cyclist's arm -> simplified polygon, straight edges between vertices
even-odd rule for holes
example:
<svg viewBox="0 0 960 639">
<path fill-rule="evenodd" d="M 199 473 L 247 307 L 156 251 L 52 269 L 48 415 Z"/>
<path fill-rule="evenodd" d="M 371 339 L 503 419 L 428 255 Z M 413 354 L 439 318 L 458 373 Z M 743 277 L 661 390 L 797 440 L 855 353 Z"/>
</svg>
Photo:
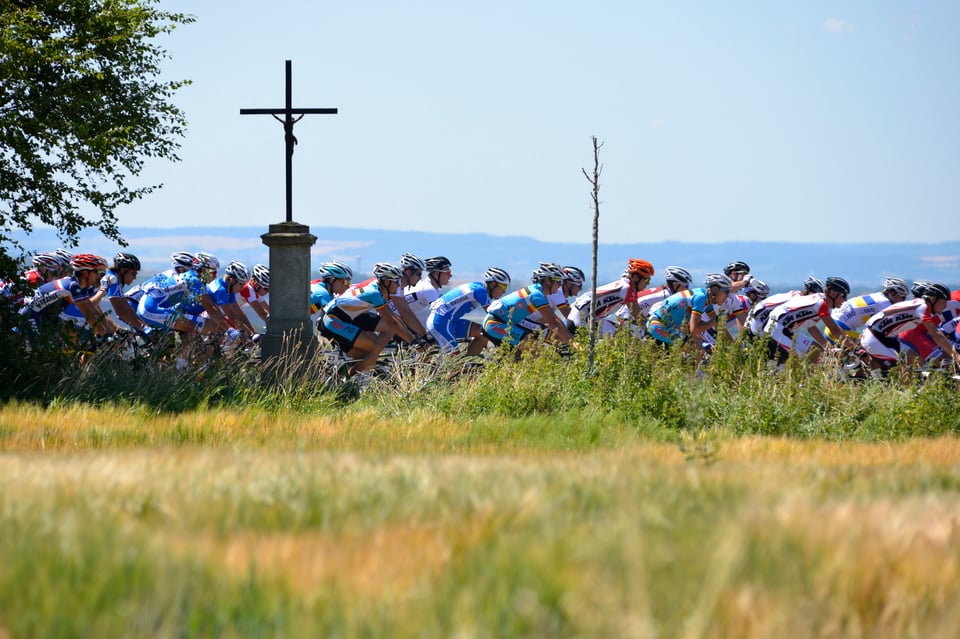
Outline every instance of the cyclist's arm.
<svg viewBox="0 0 960 639">
<path fill-rule="evenodd" d="M 237 328 L 251 336 L 256 332 L 245 313 L 244 313 L 236 302 L 229 302 L 221 305 L 221 310 L 225 315 L 233 324 Z"/>
<path fill-rule="evenodd" d="M 933 322 L 922 322 L 923 326 L 934 341 L 942 350 L 945 355 L 949 355 L 960 364 L 960 353 L 954 345 L 950 341 L 937 327 Z"/>
<path fill-rule="evenodd" d="M 426 329 L 409 306 L 404 296 L 399 294 L 390 298 L 399 316 L 399 317 L 411 333 L 421 336 L 426 334 Z M 387 313 L 393 314 L 388 307 Z"/>
<path fill-rule="evenodd" d="M 199 302 L 207 312 L 210 320 L 214 324 L 212 328 L 216 331 L 221 332 L 225 332 L 229 327 L 227 320 L 220 308 L 213 300 L 209 294 L 204 293 L 199 296 Z"/>
<path fill-rule="evenodd" d="M 89 325 L 99 335 L 111 334 L 116 333 L 119 328 L 114 321 L 106 316 L 98 306 L 94 305 L 90 298 L 85 298 L 74 301 L 78 309 L 83 314 Z"/>
<path fill-rule="evenodd" d="M 827 314 L 822 317 L 823 323 L 828 329 L 831 335 L 839 335 L 839 341 L 848 349 L 855 350 L 859 347 L 859 343 L 853 339 L 844 331 L 839 327 L 831 315 Z M 821 333 L 820 336 L 822 342 L 818 342 L 822 347 L 826 348 L 827 342 Z"/>
<path fill-rule="evenodd" d="M 571 341 L 572 337 L 566 326 L 562 321 L 552 305 L 548 305 L 538 309 L 543 319 L 543 323 L 547 326 L 553 336 L 565 343 Z"/>
<path fill-rule="evenodd" d="M 110 303 L 119 319 L 127 324 L 136 330 L 141 331 L 145 328 L 145 324 L 138 316 L 126 297 L 113 296 L 109 298 Z"/>
<path fill-rule="evenodd" d="M 397 315 L 395 315 L 386 303 L 381 306 L 375 308 L 383 321 L 387 323 L 392 331 L 403 340 L 409 343 L 413 342 L 415 338 L 411 332 L 404 324 Z"/>
<path fill-rule="evenodd" d="M 695 336 L 716 326 L 717 322 L 716 316 L 708 321 L 704 322 L 702 314 L 696 311 L 692 311 L 689 323 L 690 336 Z M 718 314 L 715 310 L 714 315 L 718 316 Z"/>
</svg>

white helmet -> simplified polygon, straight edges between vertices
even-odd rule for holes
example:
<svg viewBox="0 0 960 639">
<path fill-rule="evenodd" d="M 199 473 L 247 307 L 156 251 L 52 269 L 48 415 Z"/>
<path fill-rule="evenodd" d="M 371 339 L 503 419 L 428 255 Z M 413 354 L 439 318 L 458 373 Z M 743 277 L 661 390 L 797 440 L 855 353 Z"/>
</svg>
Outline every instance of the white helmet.
<svg viewBox="0 0 960 639">
<path fill-rule="evenodd" d="M 908 285 L 903 279 L 890 277 L 883 281 L 881 290 L 884 292 L 891 291 L 904 297 L 908 296 L 910 292 Z"/>
<path fill-rule="evenodd" d="M 541 262 L 538 268 L 533 271 L 531 277 L 532 281 L 537 282 L 546 279 L 552 279 L 558 281 L 562 281 L 564 277 L 564 271 L 557 263 L 545 263 Z"/>
<path fill-rule="evenodd" d="M 234 277 L 238 282 L 246 283 L 250 278 L 250 274 L 248 268 L 242 263 L 238 261 L 231 261 L 227 266 L 224 272 L 225 275 Z"/>
<path fill-rule="evenodd" d="M 373 269 L 374 277 L 378 280 L 395 280 L 399 282 L 402 276 L 401 270 L 395 265 L 388 263 L 376 263 Z"/>
<path fill-rule="evenodd" d="M 269 288 L 270 284 L 270 272 L 268 267 L 263 264 L 256 264 L 253 269 L 252 276 L 253 280 L 262 287 Z"/>
<path fill-rule="evenodd" d="M 497 267 L 490 267 L 484 274 L 484 282 L 494 282 L 505 286 L 509 286 L 511 282 L 511 279 L 508 273 L 504 270 Z"/>
<path fill-rule="evenodd" d="M 730 277 L 723 273 L 710 273 L 706 275 L 705 282 L 705 286 L 708 288 L 715 285 L 718 286 L 722 289 L 729 291 L 732 285 L 732 281 Z"/>
<path fill-rule="evenodd" d="M 664 270 L 665 281 L 670 282 L 675 282 L 689 286 L 692 282 L 692 276 L 686 269 L 676 266 L 667 266 Z"/>
</svg>

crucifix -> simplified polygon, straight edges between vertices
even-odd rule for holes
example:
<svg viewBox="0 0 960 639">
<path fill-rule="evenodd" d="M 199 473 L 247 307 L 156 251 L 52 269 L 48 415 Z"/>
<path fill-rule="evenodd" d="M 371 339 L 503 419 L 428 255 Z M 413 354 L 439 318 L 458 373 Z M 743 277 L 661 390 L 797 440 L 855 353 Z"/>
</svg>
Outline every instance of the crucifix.
<svg viewBox="0 0 960 639">
<path fill-rule="evenodd" d="M 337 114 L 338 110 L 334 108 L 292 108 L 292 79 L 291 60 L 285 60 L 285 107 L 281 109 L 259 108 L 240 109 L 240 115 L 270 115 L 283 124 L 285 137 L 286 161 L 286 222 L 292 222 L 292 157 L 297 141 L 293 134 L 293 127 L 305 114 Z M 282 119 L 277 115 L 284 115 Z"/>
</svg>

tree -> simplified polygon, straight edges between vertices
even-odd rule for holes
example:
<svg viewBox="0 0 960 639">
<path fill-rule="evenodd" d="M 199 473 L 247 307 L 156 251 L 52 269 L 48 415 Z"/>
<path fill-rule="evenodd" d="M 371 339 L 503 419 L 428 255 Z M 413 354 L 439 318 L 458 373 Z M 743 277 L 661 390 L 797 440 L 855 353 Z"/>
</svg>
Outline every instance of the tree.
<svg viewBox="0 0 960 639">
<path fill-rule="evenodd" d="M 157 0 L 0 0 L 0 233 L 0 241 L 14 244 L 10 234 L 15 228 L 30 232 L 37 222 L 56 227 L 62 240 L 74 245 L 81 229 L 95 227 L 108 237 L 124 244 L 117 227 L 116 210 L 161 186 L 130 186 L 148 158 L 179 160 L 177 153 L 186 127 L 185 114 L 170 101 L 176 91 L 189 81 L 159 81 L 160 62 L 170 56 L 154 42 L 157 36 L 171 32 L 177 25 L 193 23 L 193 16 L 157 10 Z M 0 257 L 7 257 L 5 248 L 0 244 Z"/>
</svg>

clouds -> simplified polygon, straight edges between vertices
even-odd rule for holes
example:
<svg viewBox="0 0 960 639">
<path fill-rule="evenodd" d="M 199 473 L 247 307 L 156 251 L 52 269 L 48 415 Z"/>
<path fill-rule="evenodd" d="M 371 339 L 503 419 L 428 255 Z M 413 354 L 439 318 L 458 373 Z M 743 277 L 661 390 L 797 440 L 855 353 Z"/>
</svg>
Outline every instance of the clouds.
<svg viewBox="0 0 960 639">
<path fill-rule="evenodd" d="M 838 34 L 848 33 L 855 30 L 855 26 L 850 22 L 841 18 L 832 17 L 825 20 L 823 24 L 823 29 L 829 33 Z"/>
</svg>

